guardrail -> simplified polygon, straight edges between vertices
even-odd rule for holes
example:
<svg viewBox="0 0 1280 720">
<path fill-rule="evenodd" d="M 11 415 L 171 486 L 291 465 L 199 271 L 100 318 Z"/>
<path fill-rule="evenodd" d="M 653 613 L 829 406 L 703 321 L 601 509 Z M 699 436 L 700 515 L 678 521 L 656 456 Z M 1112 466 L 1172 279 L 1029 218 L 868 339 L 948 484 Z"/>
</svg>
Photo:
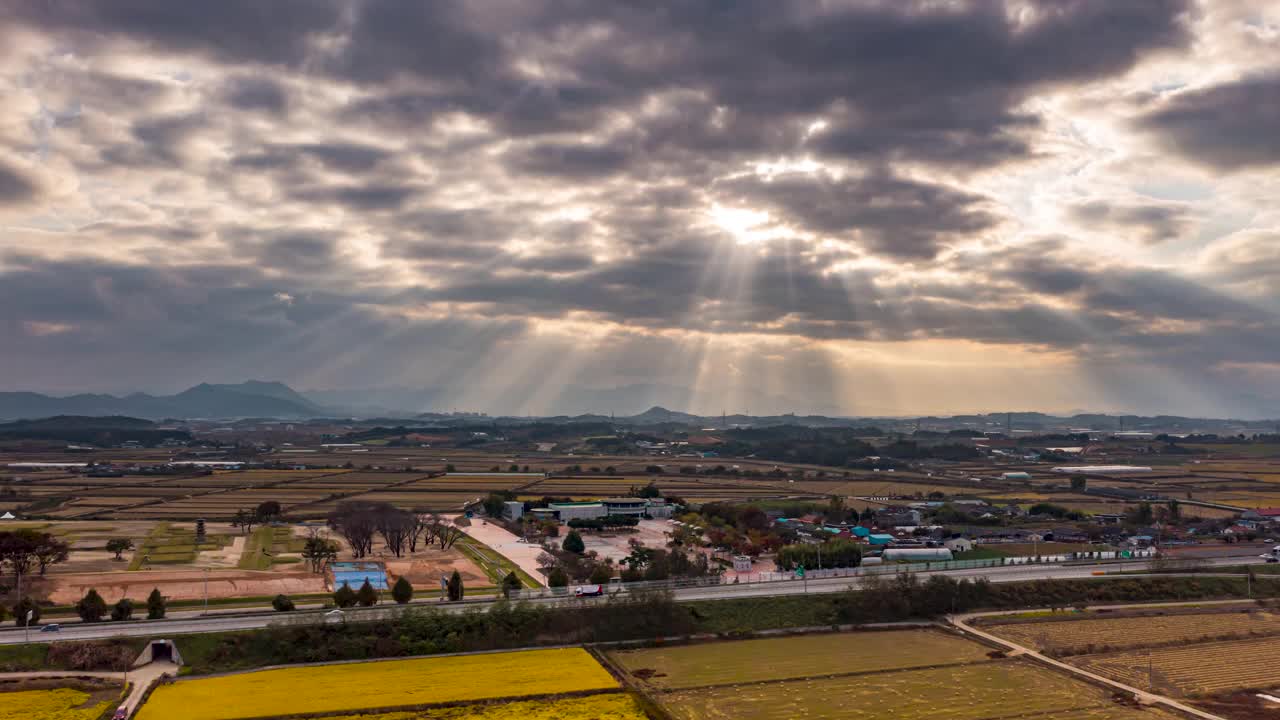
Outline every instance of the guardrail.
<svg viewBox="0 0 1280 720">
<path fill-rule="evenodd" d="M 1050 565 L 1082 560 L 1148 559 L 1156 554 L 1150 550 L 1133 550 L 1127 559 L 1115 551 L 1099 551 L 1038 556 L 946 561 L 925 561 L 862 566 L 851 568 L 807 569 L 803 577 L 787 571 L 765 572 L 737 575 L 731 580 L 716 576 L 621 583 L 613 583 L 603 586 L 606 594 L 651 590 L 675 590 L 704 587 L 734 585 L 749 586 L 768 583 L 801 582 L 811 580 L 894 575 L 908 573 L 1005 567 L 1031 565 Z M 551 597 L 573 597 L 579 584 L 562 588 L 523 589 L 510 595 L 511 599 L 539 599 Z"/>
</svg>

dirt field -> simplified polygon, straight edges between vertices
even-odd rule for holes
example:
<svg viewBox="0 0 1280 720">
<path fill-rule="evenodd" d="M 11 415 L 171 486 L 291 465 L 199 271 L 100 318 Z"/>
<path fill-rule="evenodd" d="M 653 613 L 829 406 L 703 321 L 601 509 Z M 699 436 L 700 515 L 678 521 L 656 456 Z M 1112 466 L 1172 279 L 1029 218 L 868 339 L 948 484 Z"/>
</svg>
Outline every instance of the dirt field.
<svg viewBox="0 0 1280 720">
<path fill-rule="evenodd" d="M 679 720 L 759 720 L 789 718 L 876 720 L 991 720 L 1014 717 L 1029 720 L 1172 720 L 1166 713 L 1116 703 L 1109 692 L 1037 664 L 1009 658 L 991 659 L 985 646 L 934 630 L 912 630 L 803 636 L 700 644 L 609 653 L 612 661 L 624 670 L 625 679 Z"/>
<path fill-rule="evenodd" d="M 600 532 L 590 531 L 581 533 L 587 550 L 597 552 L 603 558 L 612 558 L 615 562 L 630 555 L 630 541 L 634 539 L 649 547 L 661 548 L 665 546 L 669 539 L 666 534 L 672 528 L 670 520 L 654 520 L 642 519 L 634 532 Z"/>
<path fill-rule="evenodd" d="M 471 588 L 493 585 L 488 577 L 474 562 L 455 550 L 441 551 L 437 546 L 428 551 L 415 554 L 411 559 L 394 559 L 384 556 L 384 561 L 389 574 L 395 577 L 404 576 L 416 588 L 430 589 L 438 587 L 441 575 L 448 576 L 456 569 L 462 577 L 465 587 Z"/>
<path fill-rule="evenodd" d="M 158 588 L 165 597 L 171 600 L 192 600 L 204 598 L 206 572 L 195 569 L 101 573 L 80 573 L 59 575 L 47 582 L 48 599 L 56 604 L 72 604 L 81 599 L 90 588 L 96 589 L 109 604 L 123 597 L 144 601 L 153 588 Z M 212 570 L 207 574 L 209 598 L 268 597 L 282 593 L 287 595 L 326 592 L 323 576 L 311 574 L 301 567 L 287 572 L 275 571 Z"/>
</svg>

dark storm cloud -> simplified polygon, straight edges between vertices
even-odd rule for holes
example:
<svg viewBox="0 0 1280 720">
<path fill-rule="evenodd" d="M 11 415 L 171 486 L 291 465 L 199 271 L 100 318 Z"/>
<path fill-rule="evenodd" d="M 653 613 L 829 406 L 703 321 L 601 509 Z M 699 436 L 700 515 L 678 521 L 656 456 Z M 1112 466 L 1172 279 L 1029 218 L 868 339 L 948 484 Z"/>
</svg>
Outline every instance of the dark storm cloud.
<svg viewBox="0 0 1280 720">
<path fill-rule="evenodd" d="M 725 181 L 715 186 L 716 194 L 732 205 L 771 209 L 802 228 L 824 235 L 855 235 L 865 247 L 874 252 L 901 258 L 933 258 L 948 239 L 969 236 L 995 226 L 999 219 L 984 208 L 984 198 L 942 186 L 912 181 L 881 173 L 862 178 L 835 179 L 825 174 L 783 174 L 770 180 L 752 176 Z"/>
<path fill-rule="evenodd" d="M 1280 165 L 1280 76 L 1280 72 L 1268 75 L 1176 94 L 1160 108 L 1145 115 L 1138 122 L 1139 127 L 1154 135 L 1167 150 L 1214 169 L 1228 171 Z"/>
<path fill-rule="evenodd" d="M 4 16 L 41 30 L 77 33 L 76 38 L 89 46 L 102 37 L 118 36 L 173 52 L 195 52 L 232 62 L 257 62 L 294 65 L 305 59 L 315 35 L 337 29 L 342 4 L 336 0 L 275 0 L 266 3 L 253 0 L 224 0 L 217 2 L 161 2 L 154 0 L 116 0 L 106 3 L 89 0 L 60 0 L 48 2 L 25 2 L 21 0 L 8 0 L 3 4 Z"/>
<path fill-rule="evenodd" d="M 1183 204 L 1146 201 L 1131 203 L 1120 203 L 1103 200 L 1093 200 L 1071 205 L 1067 210 L 1068 217 L 1083 226 L 1093 229 L 1114 232 L 1116 236 L 1134 238 L 1146 244 L 1154 244 L 1180 238 L 1190 231 L 1193 225 L 1193 218 L 1190 208 Z"/>
<path fill-rule="evenodd" d="M 290 100 L 288 93 L 282 84 L 268 77 L 257 75 L 255 76 L 238 76 L 227 79 L 222 89 L 222 96 L 226 103 L 239 110 L 260 110 L 276 114 L 284 113 L 288 108 Z"/>
<path fill-rule="evenodd" d="M 21 171 L 0 159 L 0 207 L 24 205 L 34 199 L 38 193 L 38 186 Z"/>
</svg>

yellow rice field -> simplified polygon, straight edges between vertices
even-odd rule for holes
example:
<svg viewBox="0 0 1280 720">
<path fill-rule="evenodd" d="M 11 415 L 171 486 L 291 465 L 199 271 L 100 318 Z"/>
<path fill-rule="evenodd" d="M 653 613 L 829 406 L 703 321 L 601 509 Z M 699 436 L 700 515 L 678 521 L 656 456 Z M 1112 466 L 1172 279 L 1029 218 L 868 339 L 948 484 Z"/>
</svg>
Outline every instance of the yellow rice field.
<svg viewBox="0 0 1280 720">
<path fill-rule="evenodd" d="M 1030 623 L 1015 623 L 989 626 L 991 632 L 1024 645 L 1031 645 L 1046 651 L 1067 652 L 1112 649 L 1219 638 L 1230 635 L 1243 638 L 1252 635 L 1280 635 L 1280 615 L 1272 612 L 1247 612 L 1191 614 L 1183 615 L 1085 619 Z"/>
<path fill-rule="evenodd" d="M 487 705 L 476 705 L 435 709 L 428 711 L 415 711 L 374 714 L 347 715 L 331 718 L 327 720 L 647 720 L 647 716 L 632 696 L 624 693 L 609 693 L 569 699 L 524 701 Z"/>
<path fill-rule="evenodd" d="M 56 689 L 20 691 L 0 693 L 0 720 L 95 720 L 107 710 L 108 702 L 85 705 L 90 701 L 90 694 L 73 688 L 60 688 Z"/>
<path fill-rule="evenodd" d="M 298 667 L 181 681 L 158 688 L 137 715 L 138 720 L 236 720 L 283 715 L 404 708 L 441 703 L 545 695 L 618 688 L 616 680 L 580 647 L 516 652 Z"/>
</svg>

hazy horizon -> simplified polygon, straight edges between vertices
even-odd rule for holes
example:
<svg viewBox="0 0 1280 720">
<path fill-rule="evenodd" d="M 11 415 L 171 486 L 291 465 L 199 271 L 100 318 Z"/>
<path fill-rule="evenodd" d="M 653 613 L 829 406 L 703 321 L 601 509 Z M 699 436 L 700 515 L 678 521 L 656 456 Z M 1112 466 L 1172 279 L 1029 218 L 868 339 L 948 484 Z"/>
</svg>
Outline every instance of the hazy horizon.
<svg viewBox="0 0 1280 720">
<path fill-rule="evenodd" d="M 1231 0 L 933 2 L 922 0 L 439 3 L 375 0 L 0 2 L 0 338 L 0 388 L 46 392 L 175 392 L 197 383 L 275 377 L 297 388 L 447 387 L 447 405 L 534 415 L 574 405 L 586 391 L 648 385 L 685 400 L 684 410 L 916 416 L 1020 408 L 1244 418 L 1280 417 L 1280 159 L 1274 98 L 1280 95 L 1280 5 Z"/>
</svg>

